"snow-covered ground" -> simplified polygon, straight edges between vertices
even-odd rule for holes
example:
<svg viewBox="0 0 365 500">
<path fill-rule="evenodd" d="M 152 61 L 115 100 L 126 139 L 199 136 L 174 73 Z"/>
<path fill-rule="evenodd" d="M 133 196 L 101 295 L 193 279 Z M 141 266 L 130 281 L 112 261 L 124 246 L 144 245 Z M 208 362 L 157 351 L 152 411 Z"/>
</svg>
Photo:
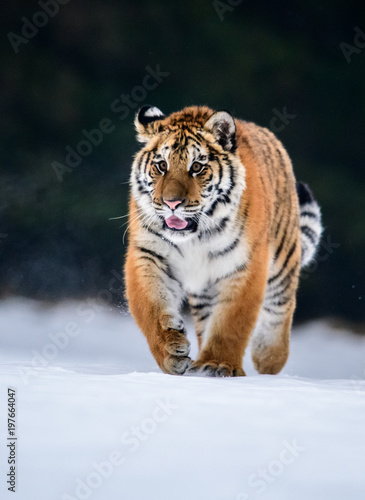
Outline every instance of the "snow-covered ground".
<svg viewBox="0 0 365 500">
<path fill-rule="evenodd" d="M 128 315 L 99 305 L 93 300 L 80 303 L 65 303 L 52 307 L 18 299 L 0 302 L 0 437 L 0 498 L 14 498 L 7 485 L 9 443 L 7 429 L 7 387 L 16 389 L 16 497 L 20 500 L 68 500 L 73 499 L 120 500 L 305 500 L 364 500 L 365 493 L 365 337 L 332 328 L 325 322 L 314 322 L 294 330 L 290 359 L 283 373 L 277 376 L 258 376 L 253 369 L 247 352 L 244 363 L 247 377 L 235 379 L 167 376 L 160 372 L 149 351 L 144 338 Z M 196 343 L 190 326 L 193 356 L 196 352 Z"/>
</svg>

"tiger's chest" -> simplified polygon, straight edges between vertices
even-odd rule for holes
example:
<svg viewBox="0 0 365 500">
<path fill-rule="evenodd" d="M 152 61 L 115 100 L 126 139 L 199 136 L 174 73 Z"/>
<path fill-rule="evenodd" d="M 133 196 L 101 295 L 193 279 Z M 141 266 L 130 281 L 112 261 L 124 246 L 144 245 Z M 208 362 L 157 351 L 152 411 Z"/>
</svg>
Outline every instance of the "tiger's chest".
<svg viewBox="0 0 365 500">
<path fill-rule="evenodd" d="M 182 255 L 176 256 L 171 260 L 171 266 L 177 279 L 181 284 L 184 291 L 188 294 L 198 294 L 209 290 L 209 288 L 216 286 L 223 278 L 234 274 L 237 269 L 241 268 L 247 257 L 244 241 L 240 241 L 231 251 L 227 251 L 232 245 L 232 239 L 227 236 L 213 242 L 209 241 L 205 242 L 195 241 L 185 243 L 179 246 Z"/>
</svg>

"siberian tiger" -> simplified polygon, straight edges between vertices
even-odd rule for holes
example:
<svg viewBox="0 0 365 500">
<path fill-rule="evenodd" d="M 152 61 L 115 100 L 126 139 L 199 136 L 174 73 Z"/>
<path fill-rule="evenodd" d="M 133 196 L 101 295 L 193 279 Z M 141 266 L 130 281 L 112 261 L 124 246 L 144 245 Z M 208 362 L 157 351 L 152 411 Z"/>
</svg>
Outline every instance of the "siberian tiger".
<svg viewBox="0 0 365 500">
<path fill-rule="evenodd" d="M 226 111 L 215 112 L 207 107 L 188 107 L 167 117 L 157 107 L 145 106 L 136 114 L 135 125 L 139 139 L 144 145 L 135 157 L 132 169 L 129 221 L 129 242 L 125 266 L 126 294 L 132 314 L 147 339 L 151 351 L 161 369 L 168 374 L 199 373 L 214 376 L 243 376 L 242 359 L 250 337 L 253 363 L 259 374 L 276 374 L 282 369 L 288 358 L 290 333 L 296 298 L 300 268 L 308 264 L 315 254 L 322 230 L 320 210 L 308 187 L 303 184 L 296 184 L 290 159 L 282 144 L 268 129 L 234 118 Z M 199 353 L 195 362 L 189 358 L 190 348 L 180 310 L 185 298 L 189 303 L 198 339 Z"/>
</svg>

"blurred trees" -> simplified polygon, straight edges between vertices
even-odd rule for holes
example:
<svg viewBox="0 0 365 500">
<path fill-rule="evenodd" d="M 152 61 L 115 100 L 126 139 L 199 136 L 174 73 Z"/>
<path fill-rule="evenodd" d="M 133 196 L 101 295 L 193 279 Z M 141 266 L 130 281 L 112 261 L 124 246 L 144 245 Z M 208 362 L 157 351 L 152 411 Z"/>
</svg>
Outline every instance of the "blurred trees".
<svg viewBox="0 0 365 500">
<path fill-rule="evenodd" d="M 2 7 L 1 90 L 0 277 L 1 291 L 49 299 L 94 294 L 108 286 L 113 270 L 120 270 L 123 260 L 125 219 L 108 220 L 127 213 L 129 171 L 132 157 L 138 147 L 134 137 L 133 116 L 138 107 L 146 103 L 154 104 L 169 113 L 190 104 L 206 104 L 215 109 L 230 109 L 235 116 L 272 128 L 283 142 L 292 158 L 297 178 L 309 183 L 323 208 L 323 219 L 326 231 L 316 264 L 304 273 L 298 299 L 297 319 L 333 315 L 359 321 L 364 320 L 365 184 L 364 97 L 365 41 L 360 35 L 355 46 L 356 28 L 365 33 L 364 7 L 358 2 L 303 1 L 263 2 L 245 1 L 225 12 L 221 22 L 213 2 L 188 0 L 184 2 L 169 2 L 161 0 L 135 2 L 70 0 L 26 43 L 19 44 L 16 54 L 7 36 L 11 32 L 21 37 L 25 18 L 32 23 L 34 15 L 42 9 L 39 4 L 19 0 Z M 104 120 L 109 120 L 109 132 L 99 136 L 94 131 L 94 144 L 90 151 L 81 142 Z M 167 73 L 155 87 L 146 84 L 147 67 Z M 66 162 L 66 155 L 78 148 L 85 153 L 71 168 Z M 67 166 L 59 182 L 53 162 Z M 272 119 L 286 112 L 292 117 L 281 122 Z M 129 103 L 126 110 L 120 112 L 122 100 Z M 356 48 L 349 52 L 344 43 Z"/>
</svg>

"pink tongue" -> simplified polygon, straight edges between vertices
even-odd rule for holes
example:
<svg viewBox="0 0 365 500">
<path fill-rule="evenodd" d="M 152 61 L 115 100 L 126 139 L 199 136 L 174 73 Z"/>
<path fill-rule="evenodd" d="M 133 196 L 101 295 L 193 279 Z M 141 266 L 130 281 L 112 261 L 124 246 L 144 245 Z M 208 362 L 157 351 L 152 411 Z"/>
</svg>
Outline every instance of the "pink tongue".
<svg viewBox="0 0 365 500">
<path fill-rule="evenodd" d="M 188 224 L 187 221 L 181 219 L 173 215 L 171 216 L 165 220 L 168 227 L 171 228 L 180 229 L 184 229 L 187 225 Z"/>
</svg>

